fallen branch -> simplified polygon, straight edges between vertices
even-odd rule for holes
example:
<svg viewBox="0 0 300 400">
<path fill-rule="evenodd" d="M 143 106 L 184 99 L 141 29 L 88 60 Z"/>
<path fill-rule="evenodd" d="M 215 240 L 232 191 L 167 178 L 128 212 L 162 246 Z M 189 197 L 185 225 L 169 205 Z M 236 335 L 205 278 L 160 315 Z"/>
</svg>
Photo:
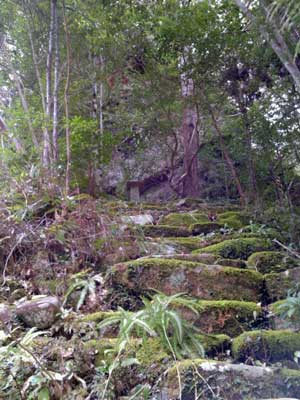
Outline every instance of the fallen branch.
<svg viewBox="0 0 300 400">
<path fill-rule="evenodd" d="M 283 244 L 276 239 L 272 239 L 274 240 L 272 241 L 281 247 L 284 248 L 284 249 L 295 257 L 299 259 L 300 259 L 300 254 L 292 250 L 288 247 Z"/>
</svg>

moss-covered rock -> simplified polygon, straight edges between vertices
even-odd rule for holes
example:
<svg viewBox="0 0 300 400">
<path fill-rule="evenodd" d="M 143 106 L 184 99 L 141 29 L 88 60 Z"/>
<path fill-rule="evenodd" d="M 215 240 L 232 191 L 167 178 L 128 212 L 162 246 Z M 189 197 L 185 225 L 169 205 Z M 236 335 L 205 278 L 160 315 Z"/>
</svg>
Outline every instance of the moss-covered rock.
<svg viewBox="0 0 300 400">
<path fill-rule="evenodd" d="M 273 303 L 279 300 L 286 298 L 289 290 L 295 287 L 296 283 L 300 281 L 300 268 L 289 269 L 283 272 L 277 273 L 272 273 L 264 275 L 266 292 L 267 298 L 270 303 Z"/>
<path fill-rule="evenodd" d="M 188 213 L 184 212 L 186 213 L 172 213 L 165 216 L 161 219 L 161 224 L 166 225 L 179 226 L 184 227 L 188 227 L 191 225 L 198 223 L 208 223 L 210 222 L 208 217 L 207 214 L 201 213 Z"/>
<path fill-rule="evenodd" d="M 191 322 L 203 332 L 210 334 L 211 333 L 222 333 L 233 337 L 239 335 L 246 330 L 252 329 L 262 322 L 262 311 L 260 306 L 253 302 L 227 300 L 213 301 L 205 301 L 201 300 L 194 306 L 198 312 L 198 315 L 188 310 L 183 309 L 182 313 L 184 318 Z"/>
<path fill-rule="evenodd" d="M 164 225 L 146 225 L 143 227 L 143 231 L 145 236 L 158 237 L 168 237 L 172 236 L 177 237 L 187 237 L 192 235 L 191 229 L 178 226 Z"/>
<path fill-rule="evenodd" d="M 222 227 L 222 225 L 218 223 L 214 222 L 209 222 L 205 223 L 203 222 L 201 223 L 197 223 L 190 226 L 190 228 L 192 232 L 193 235 L 207 234 L 212 232 L 219 231 Z"/>
<path fill-rule="evenodd" d="M 175 366 L 169 369 L 166 384 L 166 398 L 171 399 L 195 399 L 200 392 L 202 400 L 210 400 L 218 398 L 233 400 L 259 400 L 269 398 L 291 397 L 296 398 L 300 398 L 300 372 L 296 370 L 284 369 L 278 369 L 267 367 L 252 366 L 243 364 L 234 364 L 211 360 L 198 359 L 181 361 Z M 181 384 L 178 383 L 178 368 L 181 376 Z"/>
<path fill-rule="evenodd" d="M 210 265 L 217 264 L 216 261 L 219 257 L 211 253 L 191 254 L 179 253 L 181 254 L 174 254 L 168 255 L 163 257 L 165 259 L 173 259 L 178 260 L 195 262 Z M 161 258 L 163 258 L 162 257 L 158 257 Z"/>
<path fill-rule="evenodd" d="M 184 292 L 195 297 L 209 300 L 213 299 L 217 300 L 221 299 L 253 301 L 259 301 L 260 297 L 260 291 L 263 281 L 262 275 L 254 271 L 228 267 L 206 265 L 194 262 L 170 259 L 154 258 L 146 258 L 116 265 L 111 268 L 110 273 L 112 285 L 118 284 L 136 292 L 142 293 L 146 290 L 156 289 L 168 294 L 174 294 L 180 292 Z"/>
<path fill-rule="evenodd" d="M 250 238 L 230 239 L 195 251 L 195 253 L 213 253 L 218 255 L 224 258 L 233 259 L 241 259 L 245 260 L 253 253 L 258 251 L 267 250 L 272 248 L 272 244 L 268 240 L 259 238 L 252 237 Z"/>
<path fill-rule="evenodd" d="M 264 251 L 262 252 L 255 252 L 248 258 L 247 263 L 248 267 L 255 269 L 260 272 L 264 274 L 275 272 L 280 272 L 285 270 L 296 266 L 296 262 L 285 254 L 277 251 Z"/>
<path fill-rule="evenodd" d="M 235 359 L 239 361 L 246 361 L 247 359 L 258 360 L 266 362 L 273 362 L 289 360 L 293 360 L 295 351 L 300 350 L 300 333 L 297 333 L 286 330 L 272 331 L 271 330 L 267 331 L 260 330 L 258 331 L 253 331 L 245 332 L 233 340 L 232 347 L 232 352 Z"/>
<path fill-rule="evenodd" d="M 228 226 L 230 228 L 235 229 L 239 229 L 248 224 L 249 222 L 249 218 L 246 214 L 242 212 L 232 211 L 228 211 L 218 215 L 217 221 L 219 224 Z"/>
</svg>

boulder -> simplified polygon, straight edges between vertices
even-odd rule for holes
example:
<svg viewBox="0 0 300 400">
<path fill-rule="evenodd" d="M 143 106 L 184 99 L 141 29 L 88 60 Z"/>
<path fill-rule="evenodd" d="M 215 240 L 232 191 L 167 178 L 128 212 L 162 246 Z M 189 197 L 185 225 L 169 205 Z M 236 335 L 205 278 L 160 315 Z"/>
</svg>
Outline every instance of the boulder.
<svg viewBox="0 0 300 400">
<path fill-rule="evenodd" d="M 234 364 L 226 362 L 198 359 L 194 360 L 185 360 L 177 363 L 177 365 L 169 369 L 162 397 L 169 400 L 176 400 L 180 398 L 183 400 L 195 399 L 201 392 L 201 400 L 210 400 L 215 398 L 235 400 L 258 400 L 269 397 L 300 397 L 300 371 L 283 368 L 274 368 L 241 364 Z M 178 369 L 182 378 L 180 384 L 178 381 Z"/>
<path fill-rule="evenodd" d="M 207 265 L 195 262 L 160 258 L 143 258 L 128 262 L 114 265 L 110 270 L 111 285 L 121 285 L 128 289 L 133 290 L 138 293 L 143 293 L 148 290 L 156 289 L 169 295 L 182 292 L 194 297 L 207 300 L 241 300 L 258 302 L 260 299 L 260 294 L 263 281 L 263 276 L 257 272 L 243 269 L 213 265 Z"/>
<path fill-rule="evenodd" d="M 31 327 L 35 327 L 39 329 L 46 329 L 52 326 L 58 317 L 59 312 L 61 307 L 60 302 L 58 298 L 53 296 L 36 296 L 29 300 L 24 300 L 19 302 L 16 307 L 16 313 L 17 317 L 21 319 L 27 326 Z"/>
<path fill-rule="evenodd" d="M 126 224 L 140 225 L 141 226 L 148 224 L 152 224 L 154 223 L 154 219 L 152 215 L 150 214 L 140 214 L 142 215 L 123 216 L 121 217 L 121 221 Z"/>
<path fill-rule="evenodd" d="M 245 361 L 249 359 L 258 360 L 265 362 L 272 362 L 292 360 L 294 359 L 294 353 L 300 349 L 300 333 L 297 333 L 286 330 L 276 331 L 270 331 L 259 330 L 257 331 L 253 331 L 245 332 L 233 340 L 232 349 L 233 357 L 239 361 Z"/>
</svg>

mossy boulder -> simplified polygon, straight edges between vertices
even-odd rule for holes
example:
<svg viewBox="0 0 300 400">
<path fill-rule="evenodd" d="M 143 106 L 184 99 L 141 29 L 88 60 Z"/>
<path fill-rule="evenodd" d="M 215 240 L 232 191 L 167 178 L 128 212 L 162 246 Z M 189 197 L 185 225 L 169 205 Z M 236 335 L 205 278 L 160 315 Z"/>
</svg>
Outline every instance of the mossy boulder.
<svg viewBox="0 0 300 400">
<path fill-rule="evenodd" d="M 289 290 L 295 287 L 296 283 L 300 281 L 300 268 L 289 269 L 283 272 L 277 273 L 272 273 L 264 275 L 266 293 L 268 301 L 271 303 L 273 303 L 279 300 L 286 298 Z"/>
<path fill-rule="evenodd" d="M 195 262 L 205 264 L 211 265 L 213 264 L 217 264 L 216 261 L 219 258 L 213 254 L 209 253 L 195 254 L 183 253 L 179 253 L 181 254 L 174 254 L 168 255 L 163 257 L 165 259 L 174 259 L 178 260 Z M 161 258 L 163 258 L 162 257 L 158 257 Z"/>
<path fill-rule="evenodd" d="M 185 360 L 178 363 L 169 369 L 165 386 L 164 394 L 166 399 L 195 399 L 201 392 L 201 400 L 210 400 L 219 398 L 231 400 L 259 400 L 269 398 L 291 397 L 296 398 L 300 398 L 300 371 L 283 368 L 282 369 L 241 364 L 235 364 L 212 360 L 194 359 L 196 360 Z M 178 368 L 181 376 L 181 384 L 178 383 Z"/>
<path fill-rule="evenodd" d="M 218 223 L 224 226 L 225 225 L 230 228 L 235 229 L 241 229 L 241 228 L 249 223 L 249 218 L 246 214 L 242 212 L 232 211 L 228 211 L 218 215 L 217 220 Z"/>
<path fill-rule="evenodd" d="M 159 290 L 169 295 L 180 292 L 184 292 L 194 297 L 209 300 L 213 299 L 217 300 L 222 299 L 252 301 L 259 301 L 260 297 L 260 291 L 263 281 L 262 275 L 254 271 L 228 267 L 206 265 L 201 263 L 171 259 L 153 258 L 145 258 L 125 263 L 117 264 L 110 269 L 110 277 L 112 285 L 121 285 L 130 290 L 133 290 L 138 293 L 143 293 L 152 289 Z"/>
<path fill-rule="evenodd" d="M 275 272 L 280 272 L 292 267 L 296 267 L 296 262 L 285 254 L 281 252 L 275 251 L 265 251 L 261 252 L 255 252 L 248 258 L 247 263 L 248 267 L 255 269 L 260 272 L 264 274 Z"/>
<path fill-rule="evenodd" d="M 164 225 L 145 225 L 143 228 L 143 232 L 145 236 L 156 237 L 168 237 L 172 236 L 177 237 L 187 237 L 192 235 L 191 229 L 178 226 Z"/>
<path fill-rule="evenodd" d="M 253 302 L 238 301 L 230 300 L 208 301 L 201 300 L 195 305 L 195 309 L 198 311 L 198 315 L 188 310 L 183 309 L 182 313 L 184 318 L 191 322 L 203 332 L 208 334 L 215 333 L 222 333 L 230 336 L 231 337 L 237 336 L 246 330 L 252 329 L 262 322 L 262 311 L 260 306 Z"/>
<path fill-rule="evenodd" d="M 300 333 L 292 332 L 288 330 L 280 330 L 276 331 L 268 330 L 269 331 L 260 330 L 258 331 L 253 331 L 245 332 L 233 340 L 232 349 L 233 357 L 238 361 L 246 361 L 247 359 L 258 360 L 265 362 L 272 362 L 293 360 L 295 352 L 300 349 Z"/>
<path fill-rule="evenodd" d="M 216 254 L 223 258 L 234 259 L 240 259 L 245 260 L 253 253 L 258 251 L 267 250 L 272 248 L 272 244 L 268 240 L 254 237 L 247 238 L 233 239 L 225 240 L 221 242 L 195 251 L 195 253 L 211 253 Z"/>
<path fill-rule="evenodd" d="M 166 225 L 179 226 L 184 227 L 188 227 L 191 225 L 198 223 L 208 223 L 210 222 L 207 214 L 201 213 L 188 213 L 184 212 L 186 213 L 172 213 L 165 216 L 161 219 L 161 224 Z"/>
</svg>

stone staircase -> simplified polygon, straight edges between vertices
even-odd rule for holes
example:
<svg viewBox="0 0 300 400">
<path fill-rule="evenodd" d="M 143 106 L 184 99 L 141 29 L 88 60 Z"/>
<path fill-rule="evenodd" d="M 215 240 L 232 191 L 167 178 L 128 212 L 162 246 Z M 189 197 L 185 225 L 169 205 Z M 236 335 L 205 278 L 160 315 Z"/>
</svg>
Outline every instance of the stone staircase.
<svg viewBox="0 0 300 400">
<path fill-rule="evenodd" d="M 274 302 L 285 298 L 288 291 L 299 278 L 300 269 L 295 262 L 274 245 L 272 240 L 278 233 L 271 229 L 264 232 L 254 232 L 249 225 L 249 215 L 237 209 L 229 210 L 223 207 L 199 206 L 195 208 L 162 214 L 158 219 L 156 224 L 149 224 L 142 227 L 146 243 L 159 243 L 159 255 L 151 252 L 145 257 L 114 265 L 109 270 L 111 288 L 122 288 L 125 292 L 138 297 L 157 290 L 169 295 L 183 293 L 197 300 L 198 316 L 187 310 L 181 310 L 183 317 L 200 329 L 207 358 L 180 361 L 178 365 L 169 369 L 160 399 L 224 399 L 229 400 L 278 398 L 283 397 L 300 398 L 300 370 L 294 360 L 294 353 L 300 349 L 300 334 L 292 329 L 278 329 L 270 311 L 275 309 Z M 180 370 L 181 382 L 178 381 L 178 370 Z"/>
<path fill-rule="evenodd" d="M 280 233 L 270 229 L 261 230 L 250 224 L 250 215 L 234 206 L 210 205 L 186 201 L 170 205 L 111 205 L 110 209 L 114 211 L 116 219 L 124 224 L 124 228 L 138 232 L 137 242 L 140 247 L 139 258 L 117 263 L 107 268 L 102 275 L 105 279 L 104 290 L 109 292 L 112 309 L 104 308 L 92 313 L 78 314 L 69 324 L 66 318 L 55 331 L 56 340 L 60 335 L 67 348 L 68 342 L 64 337 L 76 333 L 76 341 L 80 338 L 78 347 L 92 358 L 93 368 L 102 366 L 107 357 L 107 350 L 113 348 L 118 332 L 116 327 L 105 328 L 99 333 L 97 325 L 106 318 L 116 314 L 118 305 L 135 312 L 141 305 L 141 297 L 159 291 L 169 295 L 184 293 L 195 300 L 196 314 L 185 308 L 180 308 L 181 316 L 199 329 L 198 337 L 205 350 L 205 357 L 183 360 L 171 366 L 170 356 L 161 350 L 156 339 L 147 339 L 146 345 L 133 337 L 130 353 L 140 361 L 139 367 L 129 367 L 120 373 L 117 380 L 119 399 L 145 399 L 140 395 L 135 395 L 130 391 L 138 385 L 147 385 L 158 390 L 148 399 L 157 400 L 248 400 L 290 398 L 300 399 L 300 369 L 294 358 L 294 353 L 300 350 L 300 334 L 295 326 L 275 315 L 281 300 L 286 297 L 289 289 L 299 282 L 300 268 L 295 261 L 276 246 L 272 239 L 280 237 Z"/>
</svg>

